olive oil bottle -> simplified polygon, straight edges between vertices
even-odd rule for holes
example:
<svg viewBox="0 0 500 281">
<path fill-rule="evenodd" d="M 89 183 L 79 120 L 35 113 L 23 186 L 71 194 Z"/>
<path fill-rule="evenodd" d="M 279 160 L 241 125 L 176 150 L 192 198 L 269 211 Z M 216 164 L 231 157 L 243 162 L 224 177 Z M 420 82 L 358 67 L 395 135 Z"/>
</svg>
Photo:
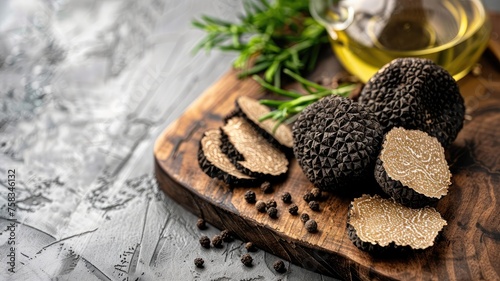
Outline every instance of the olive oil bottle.
<svg viewBox="0 0 500 281">
<path fill-rule="evenodd" d="M 329 33 L 334 52 L 345 68 L 365 82 L 379 69 L 388 62 L 399 57 L 414 57 L 427 58 L 432 60 L 446 69 L 458 80 L 465 76 L 482 54 L 487 45 L 491 30 L 491 26 L 482 4 L 480 0 L 397 0 L 367 1 L 353 0 L 349 1 L 338 1 L 333 9 L 330 5 L 328 12 L 311 11 L 313 15 L 320 15 Z"/>
</svg>

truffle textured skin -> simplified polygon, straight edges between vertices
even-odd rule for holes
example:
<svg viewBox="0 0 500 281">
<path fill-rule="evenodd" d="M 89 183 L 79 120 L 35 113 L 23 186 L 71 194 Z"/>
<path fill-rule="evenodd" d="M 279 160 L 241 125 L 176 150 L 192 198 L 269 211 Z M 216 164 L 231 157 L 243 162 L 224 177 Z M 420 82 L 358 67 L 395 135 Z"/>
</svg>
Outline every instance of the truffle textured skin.
<svg viewBox="0 0 500 281">
<path fill-rule="evenodd" d="M 303 171 L 307 177 L 315 186 L 327 191 L 332 191 L 342 189 L 350 185 L 361 182 L 368 177 L 373 176 L 373 168 L 379 151 L 382 138 L 382 133 L 379 123 L 367 109 L 349 99 L 337 96 L 328 96 L 306 107 L 299 115 L 293 127 L 294 147 L 294 153 Z"/>
<path fill-rule="evenodd" d="M 447 71 L 430 60 L 418 58 L 400 58 L 394 60 L 383 67 L 367 82 L 360 95 L 358 102 L 367 106 L 376 116 L 381 125 L 384 132 L 389 131 L 392 127 L 399 126 L 409 129 L 418 129 L 424 131 L 438 139 L 445 148 L 453 142 L 463 125 L 465 110 L 464 102 L 456 82 Z"/>
</svg>

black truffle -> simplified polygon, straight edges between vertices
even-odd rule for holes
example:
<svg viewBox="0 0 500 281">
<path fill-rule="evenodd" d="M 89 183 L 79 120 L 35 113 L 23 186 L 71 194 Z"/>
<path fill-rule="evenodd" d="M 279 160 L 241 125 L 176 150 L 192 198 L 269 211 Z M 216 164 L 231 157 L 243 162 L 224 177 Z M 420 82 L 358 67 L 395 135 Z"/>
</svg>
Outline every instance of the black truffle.
<svg viewBox="0 0 500 281">
<path fill-rule="evenodd" d="M 373 196 L 365 194 L 351 202 L 349 209 L 347 227 L 348 236 L 355 245 L 362 250 L 371 252 L 375 254 L 413 250 L 425 249 L 434 245 L 439 233 L 447 223 L 435 209 L 431 207 L 427 207 L 416 209 L 406 207 L 390 199 L 384 199 L 377 195 Z"/>
<path fill-rule="evenodd" d="M 456 137 L 463 125 L 465 110 L 464 102 L 456 82 L 447 71 L 430 60 L 418 58 L 398 58 L 389 63 L 379 70 L 367 83 L 360 94 L 359 103 L 366 105 L 376 116 L 384 132 L 388 132 L 392 128 L 398 126 L 410 129 L 418 129 L 424 131 L 438 139 L 444 147 L 448 147 Z"/>
<path fill-rule="evenodd" d="M 307 177 L 315 186 L 328 191 L 341 190 L 348 186 L 361 183 L 367 178 L 373 177 L 373 168 L 379 151 L 382 138 L 382 132 L 379 124 L 375 117 L 364 107 L 349 99 L 337 96 L 327 96 L 305 108 L 299 115 L 293 127 L 294 145 L 294 153 L 299 164 Z"/>
<path fill-rule="evenodd" d="M 251 177 L 239 171 L 225 153 L 222 152 L 221 147 L 221 134 L 219 129 L 214 129 L 206 131 L 200 141 L 200 144 L 198 152 L 198 162 L 201 169 L 210 177 L 219 179 L 230 185 L 243 186 L 247 186 L 254 185 L 262 181 L 261 180 Z"/>
<path fill-rule="evenodd" d="M 436 138 L 430 136 L 424 132 L 416 130 L 406 130 L 402 128 L 394 128 L 384 137 L 383 148 L 376 163 L 375 172 L 375 178 L 383 191 L 389 195 L 397 202 L 409 207 L 418 208 L 434 204 L 443 196 L 447 194 L 448 187 L 451 183 L 451 175 L 445 157 L 444 149 Z"/>
<path fill-rule="evenodd" d="M 293 142 L 292 132 L 286 124 L 279 124 L 277 120 L 269 119 L 262 121 L 258 121 L 261 117 L 269 113 L 270 109 L 266 106 L 261 104 L 258 100 L 245 96 L 241 96 L 236 99 L 236 105 L 237 111 L 233 115 L 244 117 L 265 139 L 278 148 L 283 150 L 287 153 L 292 150 Z"/>
<path fill-rule="evenodd" d="M 221 149 L 228 157 L 236 168 L 243 173 L 252 177 L 264 180 L 272 180 L 276 181 L 285 178 L 289 162 L 285 153 L 278 149 L 272 145 L 242 117 L 234 117 L 227 120 L 225 125 L 221 129 Z"/>
</svg>

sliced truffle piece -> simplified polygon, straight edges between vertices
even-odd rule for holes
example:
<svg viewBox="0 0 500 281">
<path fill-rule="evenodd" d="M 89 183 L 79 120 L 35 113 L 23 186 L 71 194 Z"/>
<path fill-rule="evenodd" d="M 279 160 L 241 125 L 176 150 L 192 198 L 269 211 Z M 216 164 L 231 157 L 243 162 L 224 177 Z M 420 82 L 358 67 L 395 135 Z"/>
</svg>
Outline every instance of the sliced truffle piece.
<svg viewBox="0 0 500 281">
<path fill-rule="evenodd" d="M 412 250 L 425 249 L 434 245 L 439 233 L 447 223 L 435 209 L 431 207 L 427 207 L 416 209 L 406 207 L 390 199 L 384 199 L 377 195 L 373 196 L 365 195 L 355 199 L 351 203 L 348 214 L 347 230 L 350 239 L 360 249 L 376 253 L 389 252 L 396 249 L 401 250 L 414 249 Z"/>
<path fill-rule="evenodd" d="M 271 112 L 267 106 L 261 104 L 258 100 L 245 96 L 239 96 L 236 101 L 236 107 L 241 113 L 240 115 L 246 119 L 252 126 L 270 142 L 277 147 L 287 152 L 292 150 L 293 142 L 292 132 L 289 126 L 285 124 L 279 124 L 277 127 L 278 121 L 271 119 L 267 119 L 263 121 L 258 121 L 261 117 Z"/>
<path fill-rule="evenodd" d="M 417 208 L 432 204 L 443 196 L 447 194 L 448 187 L 451 183 L 451 174 L 447 163 L 445 157 L 444 149 L 436 138 L 430 136 L 424 132 L 416 130 L 408 130 L 401 128 L 394 128 L 386 134 L 382 147 L 383 147 L 376 164 L 375 173 L 375 177 L 382 190 L 393 198 L 398 202 L 406 206 Z"/>
<path fill-rule="evenodd" d="M 385 134 L 393 127 L 399 126 L 409 129 L 418 129 L 426 132 L 435 137 L 446 147 L 452 143 L 463 126 L 465 111 L 464 101 L 460 93 L 457 83 L 447 71 L 430 60 L 419 58 L 398 58 L 389 63 L 379 70 L 367 83 L 360 94 L 359 103 L 366 105 L 377 117 Z"/>
<path fill-rule="evenodd" d="M 228 122 L 221 128 L 222 136 L 221 138 L 222 142 L 221 149 L 229 158 L 237 169 L 246 174 L 252 177 L 268 180 L 278 179 L 285 176 L 288 169 L 289 162 L 286 156 L 283 152 L 272 145 L 259 133 L 242 117 L 234 117 L 226 121 Z"/>
<path fill-rule="evenodd" d="M 221 147 L 221 134 L 219 129 L 213 129 L 205 132 L 202 138 L 201 137 L 198 153 L 198 162 L 201 169 L 210 177 L 219 179 L 230 185 L 243 186 L 253 185 L 259 183 L 260 180 L 247 175 L 239 171 L 225 153 L 222 152 Z"/>
<path fill-rule="evenodd" d="M 348 186 L 360 183 L 373 176 L 373 169 L 380 147 L 382 135 L 379 124 L 373 115 L 364 107 L 349 99 L 337 96 L 328 96 L 306 107 L 299 115 L 293 127 L 294 145 L 294 152 L 299 164 L 307 177 L 315 186 L 328 191 L 341 190 Z"/>
</svg>

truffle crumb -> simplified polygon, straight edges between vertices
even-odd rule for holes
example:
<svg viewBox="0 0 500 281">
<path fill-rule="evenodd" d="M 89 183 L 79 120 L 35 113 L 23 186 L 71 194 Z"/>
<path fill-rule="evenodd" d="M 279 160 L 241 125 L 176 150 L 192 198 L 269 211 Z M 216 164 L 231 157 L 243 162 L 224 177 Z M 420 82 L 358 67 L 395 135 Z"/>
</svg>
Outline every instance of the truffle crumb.
<svg viewBox="0 0 500 281">
<path fill-rule="evenodd" d="M 220 235 L 221 236 L 223 241 L 226 242 L 232 242 L 233 240 L 232 234 L 231 231 L 230 231 L 226 229 L 227 230 L 223 230 Z"/>
<path fill-rule="evenodd" d="M 305 224 L 305 227 L 308 232 L 313 233 L 317 231 L 317 224 L 315 220 L 313 219 L 308 220 Z"/>
<path fill-rule="evenodd" d="M 250 267 L 252 265 L 253 259 L 249 254 L 244 254 L 243 256 L 242 254 L 241 261 L 245 266 Z"/>
<path fill-rule="evenodd" d="M 201 258 L 195 258 L 194 261 L 195 266 L 199 268 L 203 268 L 204 266 L 204 260 Z"/>
<path fill-rule="evenodd" d="M 273 189 L 271 183 L 267 181 L 266 181 L 262 183 L 260 189 L 261 187 L 261 190 L 265 193 L 272 193 L 273 191 Z"/>
<path fill-rule="evenodd" d="M 206 236 L 204 235 L 200 237 L 199 241 L 201 246 L 205 248 L 210 248 L 210 244 L 211 242 L 209 238 Z"/>
<path fill-rule="evenodd" d="M 245 245 L 246 250 L 249 252 L 255 252 L 256 250 L 256 248 L 252 242 L 247 242 Z"/>
<path fill-rule="evenodd" d="M 296 204 L 292 204 L 289 208 L 288 210 L 291 215 L 297 215 L 298 213 L 298 206 Z"/>
<path fill-rule="evenodd" d="M 320 189 L 316 187 L 317 188 L 313 188 L 310 193 L 313 195 L 315 200 L 320 200 L 322 197 L 322 193 L 321 189 Z"/>
<path fill-rule="evenodd" d="M 255 206 L 258 211 L 263 213 L 267 211 L 266 210 L 267 206 L 265 202 L 261 200 L 260 200 L 256 202 Z"/>
<path fill-rule="evenodd" d="M 306 213 L 302 213 L 300 217 L 300 218 L 303 223 L 307 222 L 310 218 L 308 214 Z"/>
<path fill-rule="evenodd" d="M 221 248 L 222 246 L 223 240 L 221 235 L 215 235 L 212 239 L 212 245 L 217 248 Z"/>
<path fill-rule="evenodd" d="M 286 192 L 282 194 L 281 198 L 284 203 L 291 203 L 292 199 L 292 197 L 290 193 L 288 192 Z"/>
<path fill-rule="evenodd" d="M 256 201 L 256 195 L 254 191 L 249 190 L 245 192 L 244 197 L 246 202 L 249 203 L 255 203 Z"/>
<path fill-rule="evenodd" d="M 278 211 L 276 207 L 271 207 L 267 209 L 267 214 L 268 212 L 269 217 L 273 218 L 277 218 Z"/>
<path fill-rule="evenodd" d="M 203 230 L 207 229 L 207 227 L 206 223 L 204 219 L 201 218 L 197 220 L 197 224 L 196 224 L 198 229 Z"/>
<path fill-rule="evenodd" d="M 269 199 L 271 200 L 268 200 L 266 204 L 267 208 L 271 208 L 272 207 L 276 208 L 277 206 L 277 202 L 273 199 Z"/>
<path fill-rule="evenodd" d="M 319 211 L 320 209 L 319 203 L 316 201 L 310 201 L 309 204 L 308 203 L 310 209 L 314 211 Z"/>
<path fill-rule="evenodd" d="M 277 272 L 282 273 L 286 272 L 286 268 L 284 262 L 282 260 L 278 260 L 274 262 L 273 267 Z"/>
<path fill-rule="evenodd" d="M 315 196 L 310 192 L 306 193 L 303 197 L 303 199 L 307 202 L 309 202 L 315 199 Z"/>
</svg>

